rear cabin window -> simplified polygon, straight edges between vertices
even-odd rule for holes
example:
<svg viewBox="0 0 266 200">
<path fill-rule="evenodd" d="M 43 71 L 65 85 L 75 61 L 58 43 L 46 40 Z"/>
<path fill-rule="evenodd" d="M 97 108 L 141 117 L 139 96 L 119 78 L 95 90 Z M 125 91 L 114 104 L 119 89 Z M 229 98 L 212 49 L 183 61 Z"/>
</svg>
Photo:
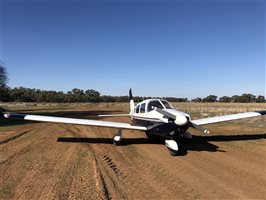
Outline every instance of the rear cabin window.
<svg viewBox="0 0 266 200">
<path fill-rule="evenodd" d="M 136 108 L 136 111 L 134 112 L 139 113 L 139 109 L 140 105 L 139 104 Z"/>
<path fill-rule="evenodd" d="M 145 111 L 146 103 L 142 103 L 144 104 L 141 104 L 140 111 L 140 113 L 145 113 Z"/>
<path fill-rule="evenodd" d="M 156 107 L 162 109 L 164 109 L 162 105 L 159 101 L 155 100 L 157 101 L 150 101 L 148 105 L 148 112 L 153 110 L 152 106 L 153 107 Z"/>
</svg>

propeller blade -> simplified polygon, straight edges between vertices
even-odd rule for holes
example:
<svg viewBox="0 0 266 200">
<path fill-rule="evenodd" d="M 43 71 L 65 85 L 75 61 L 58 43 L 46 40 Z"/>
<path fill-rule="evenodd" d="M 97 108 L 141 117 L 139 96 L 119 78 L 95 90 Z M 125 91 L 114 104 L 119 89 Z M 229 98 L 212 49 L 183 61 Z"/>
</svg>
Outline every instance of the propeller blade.
<svg viewBox="0 0 266 200">
<path fill-rule="evenodd" d="M 202 128 L 202 127 L 191 122 L 190 121 L 190 126 L 195 129 L 201 132 L 208 134 L 211 133 L 206 129 Z"/>
<path fill-rule="evenodd" d="M 156 106 L 154 109 L 154 110 L 167 117 L 170 119 L 173 119 L 175 124 L 179 126 L 183 126 L 187 124 L 188 123 L 188 119 L 183 115 L 179 114 L 175 115 L 165 110 L 157 108 Z"/>
<path fill-rule="evenodd" d="M 156 107 L 153 108 L 153 109 L 163 115 L 167 117 L 175 120 L 176 119 L 176 115 L 174 115 L 162 109 L 160 109 Z"/>
</svg>

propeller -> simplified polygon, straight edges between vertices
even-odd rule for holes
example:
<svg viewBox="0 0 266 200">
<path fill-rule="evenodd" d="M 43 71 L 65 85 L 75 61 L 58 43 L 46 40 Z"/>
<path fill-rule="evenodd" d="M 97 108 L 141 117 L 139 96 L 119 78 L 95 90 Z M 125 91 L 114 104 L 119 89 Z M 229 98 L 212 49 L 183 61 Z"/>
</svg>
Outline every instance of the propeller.
<svg viewBox="0 0 266 200">
<path fill-rule="evenodd" d="M 165 110 L 157 108 L 158 107 L 153 107 L 154 110 L 163 115 L 169 118 L 169 119 L 173 119 L 175 124 L 179 126 L 183 126 L 187 124 L 191 127 L 201 132 L 208 134 L 211 133 L 206 129 L 205 129 L 198 125 L 192 122 L 185 116 L 181 114 L 179 114 L 175 115 Z"/>
<path fill-rule="evenodd" d="M 211 133 L 206 129 L 205 129 L 200 126 L 196 124 L 191 122 L 190 120 L 189 123 L 190 127 L 191 127 L 197 130 L 206 134 L 207 134 Z"/>
</svg>

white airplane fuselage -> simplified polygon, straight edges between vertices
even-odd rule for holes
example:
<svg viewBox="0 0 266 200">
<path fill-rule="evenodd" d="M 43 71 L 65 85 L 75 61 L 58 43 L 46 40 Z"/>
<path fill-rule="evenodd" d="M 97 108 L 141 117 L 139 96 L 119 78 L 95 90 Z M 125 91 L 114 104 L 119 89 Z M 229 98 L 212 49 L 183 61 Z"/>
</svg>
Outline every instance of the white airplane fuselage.
<svg viewBox="0 0 266 200">
<path fill-rule="evenodd" d="M 133 108 L 131 108 L 131 112 L 129 114 L 133 124 L 138 125 L 149 127 L 147 133 L 158 135 L 164 137 L 172 137 L 173 133 L 177 131 L 183 133 L 189 128 L 188 123 L 191 119 L 190 115 L 186 113 L 176 110 L 168 101 L 160 99 L 148 99 L 139 103 Z M 156 107 L 157 108 L 164 110 L 176 117 L 176 120 L 170 120 L 160 113 L 156 111 Z"/>
</svg>

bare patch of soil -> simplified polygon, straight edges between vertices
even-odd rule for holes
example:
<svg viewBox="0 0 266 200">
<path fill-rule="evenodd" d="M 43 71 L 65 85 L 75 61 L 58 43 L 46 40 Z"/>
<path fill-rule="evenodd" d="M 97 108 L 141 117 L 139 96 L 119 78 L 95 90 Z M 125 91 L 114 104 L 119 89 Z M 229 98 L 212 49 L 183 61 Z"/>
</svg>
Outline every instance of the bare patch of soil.
<svg viewBox="0 0 266 200">
<path fill-rule="evenodd" d="M 23 124 L 12 127 L 1 127 L 0 142 L 1 157 L 0 162 L 1 175 L 0 190 L 0 199 L 265 199 L 266 177 L 265 171 L 266 165 L 266 147 L 265 143 L 266 135 L 265 118 L 257 118 L 257 120 L 242 120 L 232 123 L 225 123 L 207 126 L 212 131 L 212 135 L 202 135 L 193 131 L 194 139 L 190 141 L 184 141 L 183 146 L 186 151 L 183 156 L 172 157 L 162 142 L 151 142 L 142 132 L 134 131 L 123 131 L 123 140 L 121 146 L 113 146 L 112 141 L 112 136 L 117 131 L 113 129 L 46 123 Z M 104 106 L 100 104 L 91 106 L 82 105 L 75 109 L 69 108 L 54 110 L 63 115 L 65 111 L 69 115 L 95 118 L 95 114 L 99 106 L 99 112 L 109 111 L 127 112 L 125 105 L 121 111 L 118 104 Z M 129 122 L 129 119 L 120 117 L 105 120 Z M 44 112 L 50 111 L 43 108 Z"/>
</svg>

